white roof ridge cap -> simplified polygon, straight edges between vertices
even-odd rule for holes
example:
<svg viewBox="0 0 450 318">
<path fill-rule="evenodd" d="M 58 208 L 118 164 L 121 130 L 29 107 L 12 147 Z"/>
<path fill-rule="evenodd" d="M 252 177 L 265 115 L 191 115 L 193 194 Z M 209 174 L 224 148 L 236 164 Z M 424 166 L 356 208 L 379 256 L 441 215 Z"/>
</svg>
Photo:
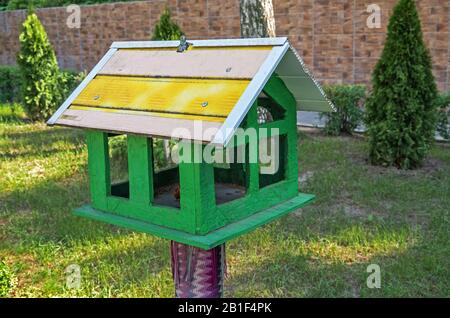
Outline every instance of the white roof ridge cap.
<svg viewBox="0 0 450 318">
<path fill-rule="evenodd" d="M 195 46 L 200 47 L 223 46 L 262 46 L 266 45 L 273 46 L 282 46 L 288 41 L 287 37 L 274 37 L 270 38 L 244 38 L 222 39 L 207 39 L 209 40 L 202 39 L 194 40 L 186 39 Z M 181 43 L 177 40 L 172 40 L 170 41 L 115 41 L 111 44 L 110 48 L 154 48 L 173 47 L 177 47 Z"/>
</svg>

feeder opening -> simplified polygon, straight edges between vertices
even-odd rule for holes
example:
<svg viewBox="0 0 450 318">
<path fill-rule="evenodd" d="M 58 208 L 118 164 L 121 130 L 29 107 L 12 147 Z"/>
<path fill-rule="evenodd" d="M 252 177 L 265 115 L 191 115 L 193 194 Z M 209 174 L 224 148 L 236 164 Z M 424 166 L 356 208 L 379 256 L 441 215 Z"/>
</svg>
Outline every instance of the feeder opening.
<svg viewBox="0 0 450 318">
<path fill-rule="evenodd" d="M 262 94 L 262 96 L 258 98 L 257 117 L 258 124 L 263 124 L 267 123 L 281 120 L 285 119 L 285 109 L 276 103 L 271 99 Z"/>
<path fill-rule="evenodd" d="M 239 155 L 239 147 L 224 150 L 223 148 L 216 148 L 215 159 L 216 157 L 216 162 L 214 165 L 214 180 L 216 205 L 218 205 L 244 197 L 246 195 L 248 184 L 247 179 L 247 174 L 248 168 L 246 164 L 245 160 L 237 160 Z"/>
<path fill-rule="evenodd" d="M 275 136 L 268 138 L 261 139 L 259 146 L 259 187 L 262 188 L 277 183 L 286 179 L 287 151 L 287 135 L 282 135 L 280 136 Z"/>
<path fill-rule="evenodd" d="M 109 156 L 110 178 L 110 192 L 112 196 L 116 196 L 125 198 L 129 199 L 129 186 L 128 163 L 127 135 L 108 134 L 108 150 Z"/>
<path fill-rule="evenodd" d="M 177 143 L 171 140 L 165 139 L 153 138 L 153 184 L 154 194 L 153 203 L 157 205 L 167 206 L 179 209 L 180 207 L 180 197 L 181 193 L 180 189 L 179 166 L 174 161 L 171 156 L 171 151 L 177 147 Z"/>
</svg>

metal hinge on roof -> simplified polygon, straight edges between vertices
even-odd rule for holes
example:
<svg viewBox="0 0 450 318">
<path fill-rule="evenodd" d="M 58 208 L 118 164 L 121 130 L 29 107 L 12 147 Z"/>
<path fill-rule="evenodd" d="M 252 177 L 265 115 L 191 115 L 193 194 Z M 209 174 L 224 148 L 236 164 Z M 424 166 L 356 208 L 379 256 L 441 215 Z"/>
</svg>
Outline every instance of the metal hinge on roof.
<svg viewBox="0 0 450 318">
<path fill-rule="evenodd" d="M 193 43 L 188 42 L 185 36 L 183 34 L 180 38 L 180 43 L 177 49 L 177 52 L 180 53 L 184 52 L 184 51 L 188 50 L 189 46 L 193 45 L 191 44 Z"/>
</svg>

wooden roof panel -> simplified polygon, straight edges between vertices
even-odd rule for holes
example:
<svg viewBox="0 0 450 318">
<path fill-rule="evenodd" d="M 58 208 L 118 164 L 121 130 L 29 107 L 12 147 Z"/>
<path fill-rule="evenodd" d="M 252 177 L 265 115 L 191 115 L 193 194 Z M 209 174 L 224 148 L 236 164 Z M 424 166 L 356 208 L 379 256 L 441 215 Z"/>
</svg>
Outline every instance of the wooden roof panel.
<svg viewBox="0 0 450 318">
<path fill-rule="evenodd" d="M 89 106 L 75 105 L 71 105 L 69 109 L 74 110 L 98 111 L 107 112 L 136 115 L 143 116 L 159 117 L 172 118 L 177 118 L 189 120 L 197 120 L 215 122 L 223 122 L 225 118 L 221 117 L 206 116 L 185 114 L 177 113 L 168 113 L 147 111 L 131 110 L 118 109 L 110 108 L 106 108 Z"/>
<path fill-rule="evenodd" d="M 142 134 L 142 135 L 195 140 L 205 142 L 211 142 L 214 132 L 218 130 L 223 123 L 218 122 L 202 121 L 199 128 L 199 122 L 185 119 L 160 117 L 158 116 L 145 116 L 126 113 L 108 112 L 92 110 L 72 109 L 69 108 L 57 119 L 56 124 L 65 126 L 86 128 L 112 132 Z"/>
<path fill-rule="evenodd" d="M 225 78 L 248 79 L 253 78 L 268 55 L 272 47 L 268 46 L 250 48 L 243 47 L 227 48 L 194 48 L 182 53 L 177 53 L 175 48 L 165 49 L 121 49 L 117 51 L 99 72 L 99 74 L 137 76 L 160 77 L 207 78 Z"/>
</svg>

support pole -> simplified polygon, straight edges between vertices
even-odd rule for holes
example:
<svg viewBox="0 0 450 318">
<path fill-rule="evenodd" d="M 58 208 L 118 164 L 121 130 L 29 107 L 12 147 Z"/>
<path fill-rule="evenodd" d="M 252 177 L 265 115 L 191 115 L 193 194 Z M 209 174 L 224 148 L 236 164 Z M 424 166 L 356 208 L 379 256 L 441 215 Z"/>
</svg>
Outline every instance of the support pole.
<svg viewBox="0 0 450 318">
<path fill-rule="evenodd" d="M 204 250 L 193 246 L 187 245 L 173 241 L 171 241 L 171 250 L 172 270 L 175 287 L 175 293 L 177 298 L 220 298 L 223 294 L 223 282 L 226 270 L 225 255 L 225 243 L 209 250 Z"/>
</svg>

